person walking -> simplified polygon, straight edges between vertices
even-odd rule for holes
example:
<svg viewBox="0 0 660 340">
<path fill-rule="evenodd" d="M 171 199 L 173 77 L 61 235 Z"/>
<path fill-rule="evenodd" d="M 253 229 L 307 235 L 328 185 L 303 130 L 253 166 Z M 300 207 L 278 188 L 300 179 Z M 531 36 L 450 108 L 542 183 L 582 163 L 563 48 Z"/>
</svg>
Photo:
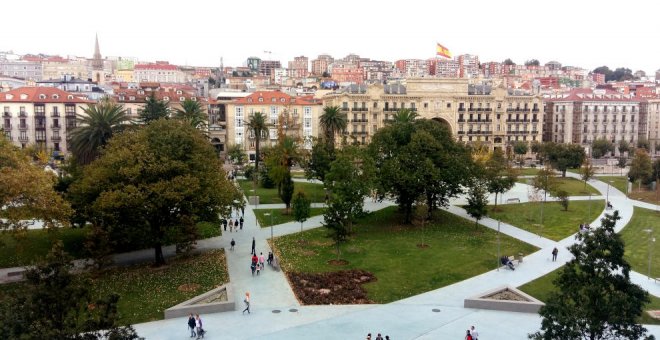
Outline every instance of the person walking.
<svg viewBox="0 0 660 340">
<path fill-rule="evenodd" d="M 230 248 L 230 250 L 232 250 L 233 252 L 235 244 L 235 239 L 234 241 L 233 237 L 230 243 L 231 247 Z"/>
<path fill-rule="evenodd" d="M 241 230 L 242 230 L 244 222 L 244 220 L 243 216 L 241 216 L 239 221 L 240 229 Z"/>
<path fill-rule="evenodd" d="M 196 314 L 196 325 L 197 339 L 203 338 L 204 336 L 204 332 L 203 327 L 202 320 L 199 315 L 200 314 Z"/>
<path fill-rule="evenodd" d="M 230 218 L 228 223 L 229 225 L 230 232 L 233 232 L 233 222 L 231 218 Z"/>
<path fill-rule="evenodd" d="M 470 333 L 473 339 L 474 340 L 478 340 L 479 334 L 475 328 L 475 327 L 473 324 L 471 327 L 471 331 Z"/>
<path fill-rule="evenodd" d="M 241 205 L 241 215 L 242 217 L 244 216 L 244 212 L 245 206 L 243 205 L 245 204 Z"/>
<path fill-rule="evenodd" d="M 247 311 L 249 315 L 250 313 L 250 294 L 251 293 L 247 292 L 245 294 L 244 302 L 246 306 L 247 307 L 243 310 L 243 314 Z"/>
<path fill-rule="evenodd" d="M 224 229 L 225 233 L 227 230 L 227 220 L 228 219 L 224 218 L 223 217 L 222 222 Z"/>
<path fill-rule="evenodd" d="M 471 335 L 469 328 L 466 332 L 465 340 L 473 340 L 472 336 Z"/>
<path fill-rule="evenodd" d="M 256 241 L 254 237 L 253 236 L 252 244 L 251 253 L 254 255 L 256 255 L 256 250 L 255 250 L 256 245 Z"/>
<path fill-rule="evenodd" d="M 272 265 L 273 259 L 274 257 L 272 251 L 269 251 L 267 262 L 270 265 Z"/>
<path fill-rule="evenodd" d="M 195 318 L 191 312 L 189 315 L 188 322 L 188 326 L 190 330 L 191 334 L 190 338 L 196 337 L 196 333 L 195 330 L 196 326 L 196 322 Z"/>
<path fill-rule="evenodd" d="M 264 255 L 262 254 L 264 253 L 260 253 L 259 260 L 259 264 L 262 270 L 264 269 L 265 259 Z"/>
<path fill-rule="evenodd" d="M 235 219 L 234 224 L 235 229 L 238 233 L 239 227 L 239 220 L 237 219 Z"/>
<path fill-rule="evenodd" d="M 258 259 L 256 255 L 257 254 L 253 254 L 251 260 L 251 267 L 252 275 L 254 276 L 255 271 L 258 266 Z"/>
<path fill-rule="evenodd" d="M 557 247 L 554 247 L 553 251 L 552 249 L 552 260 L 553 262 L 556 261 L 558 253 L 558 251 Z"/>
</svg>

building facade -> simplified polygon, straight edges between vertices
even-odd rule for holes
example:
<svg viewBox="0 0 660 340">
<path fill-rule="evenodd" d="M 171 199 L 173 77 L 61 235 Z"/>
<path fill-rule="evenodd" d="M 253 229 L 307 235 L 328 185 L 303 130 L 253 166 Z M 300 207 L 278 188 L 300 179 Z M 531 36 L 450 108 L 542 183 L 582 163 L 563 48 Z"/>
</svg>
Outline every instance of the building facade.
<svg viewBox="0 0 660 340">
<path fill-rule="evenodd" d="M 41 62 L 37 61 L 13 60 L 4 59 L 0 59 L 0 75 L 34 81 L 38 81 L 42 79 L 42 67 Z"/>
<path fill-rule="evenodd" d="M 67 154 L 68 150 L 66 138 L 68 133 L 76 127 L 76 114 L 84 114 L 83 107 L 94 102 L 79 98 L 72 94 L 53 87 L 23 87 L 0 94 L 0 105 L 2 109 L 3 123 L 2 127 L 5 137 L 17 146 L 24 148 L 30 145 L 34 145 L 39 149 L 51 152 L 55 151 Z"/>
<path fill-rule="evenodd" d="M 153 64 L 138 64 L 134 66 L 134 71 L 133 80 L 139 82 L 148 82 L 171 83 L 183 83 L 188 80 L 186 74 L 180 70 L 177 66 L 169 64 L 168 62 L 157 62 Z"/>
</svg>

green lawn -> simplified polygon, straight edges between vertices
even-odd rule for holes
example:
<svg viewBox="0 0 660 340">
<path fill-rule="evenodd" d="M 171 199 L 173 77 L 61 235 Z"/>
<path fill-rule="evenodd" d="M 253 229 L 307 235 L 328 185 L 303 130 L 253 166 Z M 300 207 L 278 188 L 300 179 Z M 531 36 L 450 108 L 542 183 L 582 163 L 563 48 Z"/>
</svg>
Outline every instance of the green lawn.
<svg viewBox="0 0 660 340">
<path fill-rule="evenodd" d="M 50 250 L 54 242 L 61 239 L 64 245 L 64 250 L 74 258 L 81 258 L 85 256 L 84 245 L 85 238 L 88 228 L 65 228 L 67 229 L 49 230 L 29 230 L 16 236 L 8 232 L 0 233 L 0 268 L 23 266 L 31 264 L 41 258 L 45 257 Z M 200 222 L 197 224 L 201 239 L 220 236 L 219 226 L 213 224 L 208 222 Z"/>
<path fill-rule="evenodd" d="M 262 228 L 271 226 L 271 220 L 273 225 L 277 225 L 289 222 L 294 221 L 294 217 L 293 213 L 286 215 L 284 213 L 284 209 L 255 209 L 254 211 L 256 216 L 259 223 Z M 320 215 L 325 212 L 326 208 L 310 208 L 310 217 Z M 270 216 L 265 216 L 266 213 L 272 213 L 272 217 Z"/>
<path fill-rule="evenodd" d="M 605 183 L 609 183 L 617 189 L 625 194 L 626 192 L 627 194 L 627 186 L 628 181 L 626 176 L 597 176 L 595 179 L 599 180 Z"/>
<path fill-rule="evenodd" d="M 585 187 L 584 182 L 577 179 L 566 177 L 567 178 L 557 177 L 556 178 L 558 184 L 557 191 L 561 190 L 565 190 L 571 196 L 585 196 L 591 194 L 595 195 L 599 195 L 599 192 L 589 184 L 586 185 L 586 190 Z M 519 178 L 517 182 L 531 185 L 533 178 Z"/>
<path fill-rule="evenodd" d="M 301 182 L 294 182 L 294 197 L 297 192 L 302 191 L 310 198 L 313 203 L 323 203 L 325 200 L 325 192 L 322 184 L 307 183 Z M 258 187 L 257 190 L 257 194 L 260 198 L 260 204 L 266 204 L 283 203 L 279 197 L 276 188 L 269 189 Z M 239 180 L 239 184 L 241 188 L 246 196 L 252 196 L 253 182 L 249 180 Z"/>
<path fill-rule="evenodd" d="M 555 287 L 552 282 L 559 274 L 560 268 L 535 280 L 527 283 L 519 287 L 518 288 L 524 292 L 542 301 L 546 301 Z M 656 310 L 660 309 L 660 298 L 650 295 L 651 301 L 646 307 L 645 310 Z M 638 322 L 645 324 L 660 324 L 660 320 L 655 320 L 645 313 L 639 318 Z"/>
<path fill-rule="evenodd" d="M 537 174 L 541 168 L 524 168 L 514 167 L 520 176 L 533 176 L 537 175 Z"/>
<path fill-rule="evenodd" d="M 285 271 L 308 272 L 324 272 L 348 269 L 363 269 L 374 274 L 378 280 L 364 285 L 370 299 L 378 303 L 387 303 L 449 285 L 493 269 L 498 265 L 497 252 L 497 233 L 481 226 L 475 229 L 474 223 L 443 211 L 436 215 L 433 222 L 424 227 L 401 225 L 402 218 L 395 207 L 390 207 L 369 214 L 358 222 L 354 234 L 349 241 L 341 245 L 341 258 L 347 260 L 350 264 L 341 267 L 329 265 L 328 261 L 336 258 L 335 248 L 326 228 L 318 228 L 295 234 L 280 237 L 275 240 L 282 267 Z M 531 253 L 537 249 L 533 246 L 501 234 L 501 254 Z M 428 248 L 416 247 L 422 242 L 429 244 Z"/>
<path fill-rule="evenodd" d="M 291 172 L 292 178 L 306 178 L 305 173 L 304 171 L 293 171 Z"/>
<path fill-rule="evenodd" d="M 633 217 L 631 220 L 620 233 L 625 243 L 625 258 L 631 265 L 634 270 L 647 276 L 648 272 L 649 248 L 649 233 L 644 231 L 646 229 L 652 229 L 656 242 L 651 242 L 651 277 L 657 278 L 660 277 L 660 263 L 657 258 L 660 258 L 660 214 L 654 211 L 647 209 L 635 207 Z"/>
<path fill-rule="evenodd" d="M 540 220 L 541 202 L 535 202 L 516 204 L 498 205 L 498 211 L 489 210 L 489 217 L 499 220 L 536 234 L 541 233 L 542 236 L 557 241 L 565 238 L 577 232 L 581 223 L 590 223 L 599 216 L 603 209 L 605 204 L 605 200 L 594 200 L 590 201 L 570 201 L 568 211 L 564 211 L 558 202 L 545 202 L 543 210 L 543 228 L 539 227 Z M 590 203 L 591 205 L 591 214 L 589 215 Z"/>
</svg>

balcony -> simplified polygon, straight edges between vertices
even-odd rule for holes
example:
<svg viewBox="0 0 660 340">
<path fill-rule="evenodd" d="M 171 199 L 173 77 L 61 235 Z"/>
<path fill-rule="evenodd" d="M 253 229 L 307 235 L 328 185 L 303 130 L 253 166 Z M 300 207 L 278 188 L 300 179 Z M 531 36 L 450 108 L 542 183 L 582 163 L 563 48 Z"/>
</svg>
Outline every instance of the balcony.
<svg viewBox="0 0 660 340">
<path fill-rule="evenodd" d="M 11 118 L 12 114 L 11 116 L 11 112 L 7 111 L 6 110 L 3 114 L 3 117 L 7 118 Z"/>
<path fill-rule="evenodd" d="M 18 141 L 24 142 L 28 142 L 29 140 L 30 139 L 26 136 L 19 136 L 18 139 Z"/>
<path fill-rule="evenodd" d="M 5 131 L 11 130 L 12 129 L 12 125 L 10 124 L 5 124 L 2 126 Z"/>
<path fill-rule="evenodd" d="M 355 111 L 359 112 L 364 111 L 368 111 L 368 108 L 364 107 L 365 108 L 357 108 L 355 107 L 351 109 L 351 111 Z"/>
<path fill-rule="evenodd" d="M 35 139 L 36 142 L 44 142 L 46 141 L 46 137 L 44 136 L 36 136 Z"/>
<path fill-rule="evenodd" d="M 76 115 L 75 111 L 66 111 L 65 113 L 65 117 L 74 117 L 75 119 Z"/>
<path fill-rule="evenodd" d="M 51 112 L 50 116 L 53 117 L 60 117 L 60 116 L 59 112 Z"/>
<path fill-rule="evenodd" d="M 537 107 L 536 109 L 532 109 L 532 112 L 537 113 L 539 112 L 539 110 Z"/>
<path fill-rule="evenodd" d="M 19 117 L 27 117 L 27 113 L 25 111 L 21 111 L 20 113 L 19 111 Z"/>
<path fill-rule="evenodd" d="M 19 130 L 27 130 L 28 128 L 28 124 L 19 124 Z"/>
<path fill-rule="evenodd" d="M 362 119 L 353 119 L 352 122 L 355 123 L 367 123 L 368 121 L 368 119 L 366 118 Z"/>
<path fill-rule="evenodd" d="M 45 117 L 45 112 L 42 111 L 42 112 L 35 111 L 35 117 Z"/>
<path fill-rule="evenodd" d="M 51 140 L 55 142 L 57 142 L 61 141 L 61 136 L 57 135 L 55 136 L 51 136 Z"/>
<path fill-rule="evenodd" d="M 52 129 L 61 129 L 62 127 L 61 125 L 57 124 L 51 124 L 50 127 Z"/>
<path fill-rule="evenodd" d="M 366 131 L 352 131 L 350 134 L 354 136 L 357 135 L 368 135 L 368 132 Z"/>
<path fill-rule="evenodd" d="M 44 123 L 36 123 L 35 125 L 35 129 L 46 129 L 46 124 Z"/>
</svg>

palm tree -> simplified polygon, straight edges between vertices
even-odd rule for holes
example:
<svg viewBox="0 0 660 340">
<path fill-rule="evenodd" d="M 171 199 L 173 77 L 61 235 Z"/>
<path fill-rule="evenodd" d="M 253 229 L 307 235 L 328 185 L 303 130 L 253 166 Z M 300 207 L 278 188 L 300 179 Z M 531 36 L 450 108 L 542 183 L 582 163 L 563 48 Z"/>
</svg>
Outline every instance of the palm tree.
<svg viewBox="0 0 660 340">
<path fill-rule="evenodd" d="M 247 124 L 248 129 L 254 134 L 255 138 L 255 173 L 258 174 L 259 172 L 260 144 L 261 138 L 263 133 L 268 131 L 268 125 L 266 120 L 266 116 L 260 112 L 255 112 L 252 116 Z"/>
<path fill-rule="evenodd" d="M 337 132 L 345 130 L 347 125 L 347 119 L 346 114 L 341 112 L 339 106 L 327 106 L 323 109 L 323 113 L 320 118 L 320 124 L 325 134 L 331 150 L 334 150 L 334 143 L 335 135 Z"/>
<path fill-rule="evenodd" d="M 174 114 L 175 118 L 183 120 L 188 122 L 194 128 L 202 130 L 206 127 L 207 123 L 207 115 L 204 108 L 199 101 L 193 100 L 189 98 L 184 100 L 181 104 L 181 108 L 175 110 Z"/>
<path fill-rule="evenodd" d="M 107 101 L 102 101 L 97 104 L 90 104 L 84 109 L 85 115 L 77 114 L 76 121 L 76 127 L 70 132 L 68 143 L 69 147 L 77 162 L 82 165 L 88 164 L 94 160 L 98 155 L 101 147 L 103 147 L 115 133 L 121 129 L 130 119 L 122 105 Z"/>
<path fill-rule="evenodd" d="M 145 124 L 150 122 L 156 120 L 163 118 L 168 118 L 170 114 L 169 101 L 161 100 L 157 99 L 153 91 L 145 100 L 145 106 L 138 111 L 139 117 L 139 122 Z"/>
<path fill-rule="evenodd" d="M 392 120 L 388 123 L 412 123 L 418 116 L 417 112 L 414 111 L 410 109 L 404 108 L 398 110 L 392 118 Z"/>
</svg>

